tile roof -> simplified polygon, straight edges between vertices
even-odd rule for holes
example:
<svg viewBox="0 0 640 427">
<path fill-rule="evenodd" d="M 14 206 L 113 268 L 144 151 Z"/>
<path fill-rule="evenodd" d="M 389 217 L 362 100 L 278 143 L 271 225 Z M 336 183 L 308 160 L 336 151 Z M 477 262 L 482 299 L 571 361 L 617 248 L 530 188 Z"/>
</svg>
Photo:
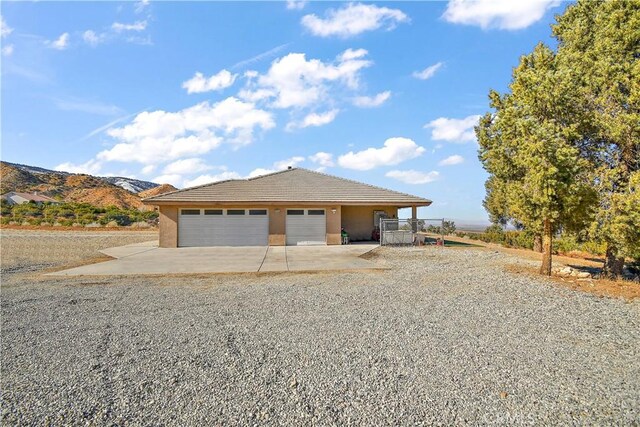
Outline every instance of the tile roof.
<svg viewBox="0 0 640 427">
<path fill-rule="evenodd" d="M 198 202 L 208 203 L 215 202 L 265 203 L 282 202 L 300 202 L 304 203 L 315 202 L 323 203 L 362 204 L 378 204 L 404 206 L 416 205 L 427 206 L 431 204 L 431 200 L 334 176 L 301 168 L 292 168 L 286 170 L 253 178 L 221 181 L 167 193 L 144 199 L 143 202 L 147 204 L 175 202 L 179 203 Z"/>
</svg>

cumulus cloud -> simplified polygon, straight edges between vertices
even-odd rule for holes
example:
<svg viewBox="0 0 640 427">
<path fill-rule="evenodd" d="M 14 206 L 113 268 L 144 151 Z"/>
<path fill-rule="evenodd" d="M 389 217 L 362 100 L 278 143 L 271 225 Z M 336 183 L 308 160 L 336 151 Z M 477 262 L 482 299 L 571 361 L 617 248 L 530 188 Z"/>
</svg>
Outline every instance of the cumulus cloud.
<svg viewBox="0 0 640 427">
<path fill-rule="evenodd" d="M 377 6 L 372 4 L 368 5 L 357 3 L 351 3 L 339 9 L 328 9 L 323 19 L 314 14 L 305 15 L 301 21 L 302 25 L 308 29 L 311 33 L 317 36 L 324 37 L 336 36 L 345 38 L 357 35 L 365 32 L 384 28 L 388 30 L 395 28 L 397 24 L 410 21 L 408 16 L 400 10 Z"/>
<path fill-rule="evenodd" d="M 363 108 L 371 108 L 379 106 L 386 102 L 391 96 L 391 92 L 389 91 L 378 93 L 378 94 L 372 97 L 364 96 L 355 97 L 353 100 L 353 105 Z"/>
<path fill-rule="evenodd" d="M 286 3 L 286 8 L 290 10 L 301 10 L 305 7 L 308 2 L 307 0 L 287 0 Z"/>
<path fill-rule="evenodd" d="M 95 31 L 91 30 L 86 30 L 82 35 L 83 40 L 88 44 L 93 47 L 94 47 L 101 43 L 105 40 L 105 35 L 103 34 L 97 34 Z"/>
<path fill-rule="evenodd" d="M 203 159 L 199 158 L 188 158 L 179 160 L 178 160 L 167 165 L 163 170 L 163 174 L 185 174 L 196 173 L 206 171 L 212 169 Z"/>
<path fill-rule="evenodd" d="M 1 37 L 5 37 L 12 33 L 13 32 L 13 28 L 12 28 L 8 25 L 4 19 L 4 17 L 0 16 L 0 35 Z"/>
<path fill-rule="evenodd" d="M 509 30 L 523 29 L 542 19 L 546 11 L 561 4 L 560 0 L 450 0 L 442 18 L 449 22 L 459 24 L 478 26 L 483 29 L 494 28 Z"/>
<path fill-rule="evenodd" d="M 462 156 L 458 155 L 453 155 L 441 160 L 438 164 L 438 165 L 443 166 L 448 166 L 460 164 L 464 162 L 464 158 Z"/>
<path fill-rule="evenodd" d="M 385 176 L 391 178 L 396 179 L 402 182 L 409 184 L 424 184 L 432 182 L 438 179 L 440 173 L 436 171 L 424 172 L 412 170 L 393 170 L 386 173 Z"/>
<path fill-rule="evenodd" d="M 176 174 L 167 174 L 161 175 L 156 177 L 151 180 L 154 182 L 160 184 L 170 184 L 177 188 L 182 188 L 184 180 L 182 175 Z"/>
<path fill-rule="evenodd" d="M 56 40 L 52 41 L 48 41 L 47 44 L 49 47 L 58 50 L 63 50 L 67 48 L 69 43 L 69 33 L 66 32 L 62 34 Z"/>
<path fill-rule="evenodd" d="M 295 156 L 290 158 L 278 161 L 273 164 L 275 170 L 284 170 L 288 168 L 289 166 L 294 167 L 298 166 L 297 165 L 305 160 L 305 157 L 299 156 Z"/>
<path fill-rule="evenodd" d="M 141 169 L 141 173 L 145 175 L 148 175 L 154 172 L 156 168 L 156 166 L 154 165 L 147 165 Z"/>
<path fill-rule="evenodd" d="M 369 148 L 365 150 L 357 152 L 352 151 L 339 157 L 338 164 L 345 168 L 359 170 L 369 170 L 381 166 L 395 165 L 407 160 L 415 158 L 423 154 L 425 151 L 424 147 L 419 146 L 411 139 L 400 137 L 394 137 L 386 140 L 382 148 Z"/>
<path fill-rule="evenodd" d="M 421 71 L 416 72 L 412 73 L 413 77 L 423 80 L 426 80 L 434 76 L 437 71 L 441 68 L 443 64 L 442 62 L 439 62 L 435 64 L 428 67 Z"/>
<path fill-rule="evenodd" d="M 220 173 L 212 175 L 207 174 L 201 175 L 191 180 L 183 180 L 183 187 L 192 187 L 206 184 L 216 182 L 235 179 L 242 179 L 242 176 L 236 172 L 230 171 L 224 171 Z"/>
<path fill-rule="evenodd" d="M 54 170 L 72 173 L 87 174 L 93 175 L 99 173 L 103 165 L 98 161 L 93 159 L 81 164 L 75 164 L 70 162 L 66 162 L 58 165 L 54 167 Z"/>
<path fill-rule="evenodd" d="M 197 93 L 201 93 L 223 89 L 233 85 L 237 77 L 237 74 L 233 74 L 224 68 L 218 73 L 207 78 L 202 73 L 198 72 L 195 73 L 194 77 L 182 83 L 182 87 L 186 89 L 188 94 Z"/>
<path fill-rule="evenodd" d="M 440 118 L 432 121 L 424 126 L 426 128 L 431 130 L 431 139 L 460 143 L 475 141 L 476 138 L 474 128 L 478 123 L 480 116 L 478 115 L 472 115 L 462 119 Z"/>
<path fill-rule="evenodd" d="M 286 125 L 286 130 L 292 130 L 296 128 L 301 128 L 322 126 L 332 122 L 336 117 L 339 111 L 338 109 L 334 109 L 323 113 L 311 113 L 305 116 L 302 121 L 298 122 L 291 122 Z"/>
<path fill-rule="evenodd" d="M 309 160 L 321 166 L 322 167 L 334 167 L 333 154 L 325 152 L 317 152 L 316 154 L 309 156 Z"/>
<path fill-rule="evenodd" d="M 137 21 L 133 23 L 129 24 L 117 22 L 114 22 L 111 27 L 115 32 L 122 32 L 129 31 L 140 32 L 145 30 L 147 26 L 147 20 Z"/>
<path fill-rule="evenodd" d="M 260 129 L 266 130 L 275 126 L 272 114 L 256 107 L 251 103 L 240 101 L 233 96 L 214 104 L 204 102 L 177 112 L 156 111 L 139 113 L 132 122 L 122 127 L 108 129 L 107 134 L 119 141 L 115 146 L 98 154 L 98 159 L 105 161 L 137 162 L 149 164 L 207 153 L 224 142 L 235 144 L 247 144 L 253 141 L 253 130 Z"/>
<path fill-rule="evenodd" d="M 304 53 L 291 53 L 274 61 L 266 74 L 259 75 L 255 82 L 248 83 L 248 88 L 240 92 L 240 97 L 254 102 L 261 101 L 269 101 L 274 108 L 283 108 L 304 107 L 315 104 L 327 98 L 329 90 L 333 84 L 339 84 L 355 90 L 359 84 L 359 74 L 362 69 L 371 66 L 373 62 L 364 58 L 368 52 L 363 49 L 349 49 L 342 53 L 332 62 L 324 62 L 317 59 L 307 60 Z"/>
</svg>

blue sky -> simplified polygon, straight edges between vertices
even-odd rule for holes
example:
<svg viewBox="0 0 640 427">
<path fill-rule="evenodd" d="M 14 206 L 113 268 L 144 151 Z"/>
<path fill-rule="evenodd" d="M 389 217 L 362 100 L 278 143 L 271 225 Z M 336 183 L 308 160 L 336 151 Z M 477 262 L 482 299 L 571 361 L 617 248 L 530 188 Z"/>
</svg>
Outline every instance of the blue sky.
<svg viewBox="0 0 640 427">
<path fill-rule="evenodd" d="M 420 211 L 420 217 L 445 217 L 468 222 L 487 220 L 482 204 L 486 176 L 477 158 L 477 145 L 472 131 L 478 115 L 488 112 L 487 95 L 490 88 L 505 91 L 519 56 L 541 41 L 554 46 L 549 26 L 567 4 L 557 0 L 517 1 L 508 0 L 476 1 L 457 0 L 436 2 L 339 3 L 335 2 L 2 2 L 2 73 L 1 78 L 2 160 L 43 167 L 99 175 L 122 175 L 184 187 L 221 179 L 252 176 L 295 165 L 430 198 L 435 204 Z"/>
</svg>

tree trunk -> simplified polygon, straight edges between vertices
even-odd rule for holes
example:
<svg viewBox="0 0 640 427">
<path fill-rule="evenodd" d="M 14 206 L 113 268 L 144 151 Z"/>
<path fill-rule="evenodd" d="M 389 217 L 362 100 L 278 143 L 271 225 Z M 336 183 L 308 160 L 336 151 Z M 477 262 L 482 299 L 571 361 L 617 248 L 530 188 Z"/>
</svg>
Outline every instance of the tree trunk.
<svg viewBox="0 0 640 427">
<path fill-rule="evenodd" d="M 615 279 L 621 275 L 623 270 L 624 264 L 624 257 L 618 257 L 618 248 L 613 244 L 608 243 L 603 268 L 603 275 L 607 277 Z"/>
<path fill-rule="evenodd" d="M 542 238 L 542 245 L 543 251 L 542 264 L 540 270 L 540 274 L 550 276 L 552 268 L 552 243 L 553 233 L 551 221 L 548 219 L 544 219 L 544 226 Z"/>
<path fill-rule="evenodd" d="M 533 249 L 535 252 L 542 253 L 543 251 L 542 240 L 542 236 L 539 234 L 535 234 L 534 236 L 533 245 Z"/>
</svg>

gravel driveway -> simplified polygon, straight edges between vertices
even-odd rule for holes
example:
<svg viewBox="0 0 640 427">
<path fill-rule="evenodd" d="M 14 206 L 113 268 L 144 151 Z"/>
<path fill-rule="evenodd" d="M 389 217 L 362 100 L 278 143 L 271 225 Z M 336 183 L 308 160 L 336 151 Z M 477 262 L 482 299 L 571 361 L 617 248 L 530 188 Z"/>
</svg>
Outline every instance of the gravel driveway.
<svg viewBox="0 0 640 427">
<path fill-rule="evenodd" d="M 390 271 L 366 273 L 203 276 L 199 277 L 47 278 L 26 269 L 4 269 L 2 280 L 2 424 L 179 425 L 364 425 L 475 425 L 640 424 L 640 303 L 592 296 L 559 287 L 535 277 L 505 272 L 504 265 L 525 262 L 501 253 L 464 249 L 412 249 L 380 248 L 371 259 L 394 267 Z"/>
</svg>

